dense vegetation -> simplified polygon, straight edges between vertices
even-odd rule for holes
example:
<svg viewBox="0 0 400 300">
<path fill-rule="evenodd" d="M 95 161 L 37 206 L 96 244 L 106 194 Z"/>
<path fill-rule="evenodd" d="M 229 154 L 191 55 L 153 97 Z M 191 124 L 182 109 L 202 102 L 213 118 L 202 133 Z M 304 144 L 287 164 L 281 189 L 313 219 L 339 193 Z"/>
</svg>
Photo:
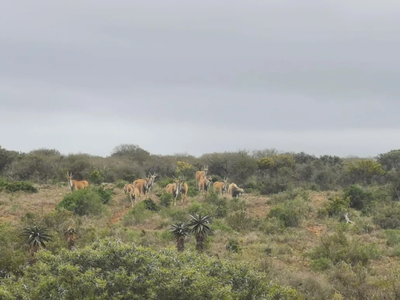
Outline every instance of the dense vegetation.
<svg viewBox="0 0 400 300">
<path fill-rule="evenodd" d="M 344 158 L 326 155 L 318 157 L 302 153 L 279 153 L 273 150 L 212 153 L 197 157 L 181 154 L 170 156 L 153 155 L 135 145 L 120 145 L 107 157 L 98 157 L 85 154 L 61 155 L 57 150 L 39 149 L 26 154 L 0 149 L 0 299 L 76 299 L 78 295 L 91 299 L 287 299 L 398 299 L 400 295 L 400 159 L 400 150 L 394 150 L 373 158 Z M 245 189 L 245 194 L 236 199 L 218 196 L 212 190 L 203 196 L 197 191 L 194 174 L 206 164 L 214 182 L 226 177 Z M 129 200 L 122 190 L 125 183 L 145 177 L 150 173 L 159 174 L 154 190 L 131 208 Z M 172 206 L 171 196 L 163 189 L 179 175 L 187 179 L 189 202 Z M 89 189 L 70 192 L 66 182 L 66 171 L 71 171 L 76 178 L 90 181 Z M 51 200 L 56 205 L 43 209 L 45 203 Z M 50 199 L 43 196 L 46 191 L 54 191 Z"/>
</svg>

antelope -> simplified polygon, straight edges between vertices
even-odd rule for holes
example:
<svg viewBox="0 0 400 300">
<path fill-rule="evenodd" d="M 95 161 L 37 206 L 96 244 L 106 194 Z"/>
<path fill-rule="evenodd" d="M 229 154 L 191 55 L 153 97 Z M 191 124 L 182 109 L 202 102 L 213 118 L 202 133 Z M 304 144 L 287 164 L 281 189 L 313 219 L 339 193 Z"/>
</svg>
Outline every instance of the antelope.
<svg viewBox="0 0 400 300">
<path fill-rule="evenodd" d="M 139 192 L 144 195 L 147 192 L 148 188 L 148 181 L 145 179 L 138 179 L 134 181 L 133 181 L 132 185 L 137 188 L 138 188 Z"/>
<path fill-rule="evenodd" d="M 188 186 L 189 185 L 185 182 L 181 184 L 181 187 L 180 191 L 182 196 L 182 202 L 186 202 L 187 198 Z"/>
<path fill-rule="evenodd" d="M 201 192 L 208 191 L 211 184 L 211 180 L 212 180 L 211 176 L 206 176 L 204 175 L 200 180 L 198 184 L 199 190 Z"/>
<path fill-rule="evenodd" d="M 158 175 L 154 173 L 153 175 L 149 174 L 148 178 L 146 178 L 147 185 L 147 189 L 146 192 L 150 192 L 154 184 L 155 180 L 155 179 L 157 176 Z"/>
<path fill-rule="evenodd" d="M 241 194 L 244 193 L 244 190 L 238 187 L 235 183 L 231 183 L 229 186 L 228 190 L 228 194 L 232 196 L 233 197 L 237 197 Z"/>
<path fill-rule="evenodd" d="M 174 198 L 173 199 L 173 205 L 176 206 L 176 200 L 182 188 L 182 184 L 180 178 L 179 178 L 175 180 L 175 183 L 171 183 L 166 186 L 166 189 L 167 193 L 172 194 Z"/>
<path fill-rule="evenodd" d="M 226 193 L 228 184 L 227 181 L 228 179 L 225 177 L 223 181 L 223 182 L 218 181 L 213 184 L 213 188 L 215 192 L 220 194 L 221 196 L 224 193 Z"/>
<path fill-rule="evenodd" d="M 196 175 L 196 180 L 197 184 L 198 184 L 202 177 L 207 175 L 208 170 L 208 166 L 203 166 L 203 171 L 197 171 L 195 177 Z"/>
<path fill-rule="evenodd" d="M 134 202 L 137 200 L 140 200 L 140 192 L 138 188 L 133 186 L 133 184 L 125 184 L 124 188 L 124 192 L 127 193 L 129 193 L 129 197 L 133 208 L 133 206 Z"/>
<path fill-rule="evenodd" d="M 69 173 L 67 170 L 67 176 L 69 187 L 71 191 L 71 192 L 75 190 L 84 189 L 89 185 L 88 181 L 84 180 L 82 181 L 72 180 L 72 173 Z"/>
</svg>

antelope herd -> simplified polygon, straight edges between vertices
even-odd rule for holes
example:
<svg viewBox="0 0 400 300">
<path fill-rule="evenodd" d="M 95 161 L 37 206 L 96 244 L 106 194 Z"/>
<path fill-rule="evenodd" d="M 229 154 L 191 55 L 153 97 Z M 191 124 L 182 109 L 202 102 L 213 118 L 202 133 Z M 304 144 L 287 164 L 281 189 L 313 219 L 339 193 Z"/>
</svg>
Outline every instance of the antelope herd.
<svg viewBox="0 0 400 300">
<path fill-rule="evenodd" d="M 125 194 L 128 194 L 133 208 L 134 202 L 141 200 L 141 197 L 151 192 L 155 182 L 155 178 L 159 175 L 155 174 L 149 174 L 147 178 L 139 179 L 132 182 L 132 184 L 125 184 L 123 189 Z M 187 201 L 187 195 L 189 188 L 185 178 L 178 177 L 173 183 L 168 184 L 165 188 L 166 192 L 173 196 L 173 205 L 176 206 L 176 200 L 181 193 L 181 202 L 183 203 Z M 238 187 L 235 183 L 228 184 L 228 178 L 226 177 L 221 181 L 213 182 L 213 190 L 219 195 L 227 194 L 233 197 L 237 197 L 245 192 L 243 189 Z M 203 171 L 197 171 L 195 175 L 196 183 L 199 190 L 203 195 L 209 191 L 212 183 L 212 177 L 207 174 L 208 170 L 208 166 L 203 166 Z M 89 185 L 88 181 L 83 180 L 83 181 L 72 180 L 72 173 L 67 173 L 68 183 L 71 191 L 82 189 L 85 189 Z"/>
</svg>

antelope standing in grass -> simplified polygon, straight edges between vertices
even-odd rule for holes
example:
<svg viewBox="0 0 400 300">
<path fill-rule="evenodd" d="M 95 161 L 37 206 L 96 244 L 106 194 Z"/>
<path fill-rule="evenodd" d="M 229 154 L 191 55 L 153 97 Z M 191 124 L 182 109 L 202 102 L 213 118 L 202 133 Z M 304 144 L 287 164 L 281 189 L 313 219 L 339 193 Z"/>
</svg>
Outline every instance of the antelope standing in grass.
<svg viewBox="0 0 400 300">
<path fill-rule="evenodd" d="M 196 184 L 197 182 L 197 185 L 203 176 L 207 176 L 208 168 L 208 166 L 204 166 L 203 169 L 203 171 L 197 171 L 195 177 L 196 175 Z"/>
<path fill-rule="evenodd" d="M 140 192 L 138 188 L 133 186 L 133 184 L 125 184 L 124 188 L 124 192 L 129 194 L 129 197 L 133 208 L 133 206 L 134 202 L 137 200 L 140 200 Z M 134 201 L 132 200 L 136 200 Z"/>
<path fill-rule="evenodd" d="M 213 184 L 213 188 L 215 192 L 221 195 L 225 193 L 226 193 L 228 185 L 227 180 L 229 180 L 225 177 L 223 181 L 218 181 Z"/>
<path fill-rule="evenodd" d="M 212 180 L 211 176 L 203 176 L 200 180 L 198 184 L 199 190 L 199 191 L 203 193 L 208 191 L 212 181 L 210 180 Z"/>
<path fill-rule="evenodd" d="M 173 205 L 176 206 L 176 200 L 182 188 L 182 183 L 180 178 L 179 178 L 175 180 L 175 183 L 171 183 L 166 186 L 166 192 L 173 195 Z"/>
<path fill-rule="evenodd" d="M 147 186 L 146 193 L 151 191 L 152 188 L 154 184 L 155 180 L 155 179 L 158 175 L 154 173 L 153 175 L 149 174 L 148 178 L 146 178 Z"/>
<path fill-rule="evenodd" d="M 72 173 L 67 172 L 67 176 L 69 188 L 70 188 L 71 192 L 75 190 L 84 189 L 89 185 L 88 181 L 84 180 L 80 181 L 74 180 L 72 180 Z"/>
<path fill-rule="evenodd" d="M 238 187 L 235 183 L 231 183 L 229 186 L 228 190 L 228 194 L 232 196 L 233 199 L 233 197 L 237 197 L 241 194 L 245 192 L 244 191 L 243 189 Z"/>
<path fill-rule="evenodd" d="M 148 181 L 145 179 L 138 179 L 134 181 L 133 181 L 132 185 L 137 188 L 138 188 L 139 192 L 144 195 L 147 192 L 148 188 Z"/>
</svg>

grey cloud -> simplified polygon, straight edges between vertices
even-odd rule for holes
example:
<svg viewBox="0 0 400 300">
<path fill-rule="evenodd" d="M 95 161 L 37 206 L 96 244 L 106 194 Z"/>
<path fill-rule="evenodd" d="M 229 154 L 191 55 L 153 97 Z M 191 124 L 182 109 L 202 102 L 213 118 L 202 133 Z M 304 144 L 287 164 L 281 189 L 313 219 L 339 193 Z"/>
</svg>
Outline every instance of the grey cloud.
<svg viewBox="0 0 400 300">
<path fill-rule="evenodd" d="M 236 141 L 231 130 L 260 141 L 278 132 L 293 141 L 298 149 L 306 145 L 291 135 L 317 137 L 310 132 L 324 132 L 338 143 L 342 137 L 352 131 L 354 141 L 359 136 L 366 139 L 365 130 L 382 130 L 390 140 L 390 132 L 398 128 L 400 62 L 398 55 L 400 48 L 400 3 L 394 1 L 374 2 L 340 0 L 331 3 L 311 0 L 298 2 L 267 1 L 205 1 L 190 3 L 186 1 L 69 1 L 62 4 L 49 1 L 35 3 L 27 1 L 7 2 L 0 14 L 0 26 L 7 29 L 0 33 L 0 102 L 4 115 L 27 114 L 25 120 L 35 123 L 41 114 L 50 123 L 49 114 L 91 126 L 96 124 L 100 131 L 107 131 L 107 117 L 121 121 L 120 132 L 129 132 L 129 128 L 152 124 L 146 135 L 134 137 L 142 143 L 156 149 L 161 146 L 159 127 L 177 130 L 190 141 L 186 144 L 173 137 L 169 151 L 176 152 L 192 147 L 192 151 L 204 151 L 213 147 L 224 150 L 218 143 L 207 139 L 217 128 L 225 132 L 224 144 L 226 148 L 250 145 L 261 148 L 266 142 L 252 142 L 249 138 Z M 331 149 L 327 141 L 324 146 L 307 139 L 307 149 Z M 56 144 L 69 149 L 65 142 L 70 136 L 62 130 Z M 113 138 L 111 133 L 107 145 L 101 146 L 104 152 L 123 138 Z M 274 135 L 273 142 L 291 149 L 291 144 L 283 143 Z M 349 151 L 358 148 L 348 141 Z M 14 123 L 8 123 L 12 130 L 19 130 Z M 77 111 L 87 116 L 86 120 L 77 116 Z M 30 140 L 22 143 L 29 146 L 34 141 Z M 32 139 L 39 133 L 32 130 Z M 147 140 L 150 135 L 160 139 Z"/>
</svg>

